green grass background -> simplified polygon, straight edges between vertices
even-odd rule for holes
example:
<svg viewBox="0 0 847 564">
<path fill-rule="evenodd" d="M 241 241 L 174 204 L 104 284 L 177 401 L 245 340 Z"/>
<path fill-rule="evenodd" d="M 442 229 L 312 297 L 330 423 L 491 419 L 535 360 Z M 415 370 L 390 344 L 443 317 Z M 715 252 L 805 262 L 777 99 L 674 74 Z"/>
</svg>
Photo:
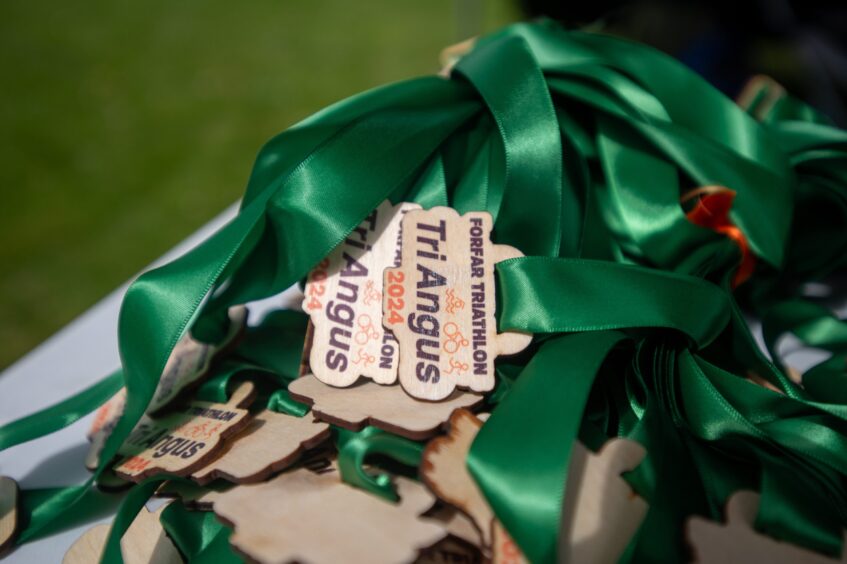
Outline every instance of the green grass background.
<svg viewBox="0 0 847 564">
<path fill-rule="evenodd" d="M 0 190 L 0 368 L 7 366 L 240 197 L 257 150 L 269 137 L 334 101 L 381 84 L 437 71 L 440 49 L 472 34 L 489 31 L 518 18 L 512 2 L 445 0 L 311 1 L 260 1 L 188 0 L 182 2 L 99 0 L 77 3 L 48 0 L 32 2 L 14 1 L 0 3 Z"/>
</svg>

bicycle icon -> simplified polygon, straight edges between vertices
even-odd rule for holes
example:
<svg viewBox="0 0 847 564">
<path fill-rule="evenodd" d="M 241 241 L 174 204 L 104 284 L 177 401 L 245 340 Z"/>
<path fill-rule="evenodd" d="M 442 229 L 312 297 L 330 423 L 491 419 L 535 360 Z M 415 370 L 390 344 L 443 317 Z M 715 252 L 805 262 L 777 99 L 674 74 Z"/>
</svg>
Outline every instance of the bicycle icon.
<svg viewBox="0 0 847 564">
<path fill-rule="evenodd" d="M 374 281 L 368 280 L 365 285 L 365 288 L 363 302 L 364 304 L 369 306 L 375 303 L 382 301 L 382 293 L 375 288 Z"/>
<path fill-rule="evenodd" d="M 449 322 L 444 325 L 444 333 L 447 338 L 443 343 L 443 350 L 450 354 L 456 353 L 460 348 L 468 346 L 469 342 L 459 330 L 458 325 L 454 322 Z"/>
<path fill-rule="evenodd" d="M 359 326 L 360 330 L 355 333 L 355 342 L 360 345 L 365 345 L 370 340 L 378 340 L 381 334 L 375 329 L 370 315 L 366 314 L 361 314 L 357 320 L 357 325 Z"/>
</svg>

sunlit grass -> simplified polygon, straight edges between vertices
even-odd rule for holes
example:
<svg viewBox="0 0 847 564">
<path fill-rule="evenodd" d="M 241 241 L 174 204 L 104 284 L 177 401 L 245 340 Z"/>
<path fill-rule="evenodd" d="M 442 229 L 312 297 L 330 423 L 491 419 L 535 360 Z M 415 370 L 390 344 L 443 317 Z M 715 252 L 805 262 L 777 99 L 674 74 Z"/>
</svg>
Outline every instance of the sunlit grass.
<svg viewBox="0 0 847 564">
<path fill-rule="evenodd" d="M 12 1 L 0 4 L 0 187 L 0 367 L 8 365 L 238 198 L 243 190 L 256 151 L 269 137 L 333 101 L 383 83 L 437 71 L 438 52 L 468 29 L 490 30 L 516 17 L 508 1 L 480 3 L 478 21 L 457 21 L 455 4 L 448 0 L 422 2 L 386 0 L 353 3 L 340 1 L 166 2 L 97 1 L 72 3 L 49 0 L 41 2 Z"/>
</svg>

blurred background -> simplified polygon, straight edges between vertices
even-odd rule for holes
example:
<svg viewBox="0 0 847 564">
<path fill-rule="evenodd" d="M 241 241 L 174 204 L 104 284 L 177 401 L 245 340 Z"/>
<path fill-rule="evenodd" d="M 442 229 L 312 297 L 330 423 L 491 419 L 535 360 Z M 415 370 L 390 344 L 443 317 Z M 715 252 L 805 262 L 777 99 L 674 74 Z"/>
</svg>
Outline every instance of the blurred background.
<svg viewBox="0 0 847 564">
<path fill-rule="evenodd" d="M 188 0 L 182 2 L 101 0 L 79 3 L 11 0 L 0 4 L 0 274 L 0 370 L 20 357 L 240 197 L 258 148 L 270 137 L 333 101 L 387 82 L 438 72 L 438 53 L 447 45 L 521 19 L 547 15 L 572 26 L 587 25 L 650 43 L 680 58 L 732 97 L 753 73 L 769 74 L 843 124 L 847 69 L 843 46 L 847 22 L 842 2 L 743 1 L 739 2 L 597 1 L 586 3 L 527 0 L 375 0 L 353 3 L 336 0 L 231 2 Z"/>
</svg>

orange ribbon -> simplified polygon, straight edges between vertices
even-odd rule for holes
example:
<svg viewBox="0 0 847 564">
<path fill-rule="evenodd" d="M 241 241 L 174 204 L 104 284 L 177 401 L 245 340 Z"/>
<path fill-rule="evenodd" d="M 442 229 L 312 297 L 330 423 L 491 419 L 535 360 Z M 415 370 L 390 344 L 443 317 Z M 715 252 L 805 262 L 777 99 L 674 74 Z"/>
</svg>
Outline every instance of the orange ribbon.
<svg viewBox="0 0 847 564">
<path fill-rule="evenodd" d="M 750 250 L 746 237 L 742 231 L 732 223 L 729 214 L 736 195 L 736 191 L 720 186 L 705 186 L 688 192 L 682 199 L 683 203 L 697 197 L 696 205 L 685 214 L 691 222 L 699 226 L 709 228 L 730 238 L 738 247 L 741 253 L 741 260 L 732 282 L 732 287 L 735 288 L 751 277 L 755 268 L 756 258 Z"/>
</svg>

